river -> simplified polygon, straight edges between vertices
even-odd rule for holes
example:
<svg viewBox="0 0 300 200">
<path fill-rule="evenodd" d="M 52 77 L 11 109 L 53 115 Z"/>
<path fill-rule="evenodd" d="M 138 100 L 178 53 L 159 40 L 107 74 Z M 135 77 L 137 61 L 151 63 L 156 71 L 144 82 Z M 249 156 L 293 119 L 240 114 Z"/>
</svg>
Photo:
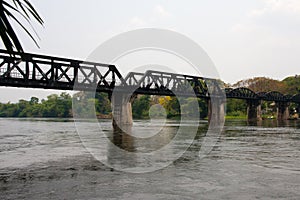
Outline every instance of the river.
<svg viewBox="0 0 300 200">
<path fill-rule="evenodd" d="M 139 155 L 127 157 L 115 153 L 113 149 L 103 145 L 99 147 L 105 154 L 98 158 L 108 157 L 107 163 L 98 161 L 89 150 L 86 144 L 82 143 L 83 135 L 78 136 L 78 123 L 88 124 L 93 122 L 77 122 L 75 127 L 73 119 L 19 119 L 1 118 L 0 126 L 0 199 L 124 199 L 286 199 L 300 199 L 300 120 L 289 121 L 280 123 L 273 120 L 266 120 L 259 124 L 249 124 L 242 120 L 227 120 L 223 130 L 212 147 L 211 152 L 200 159 L 199 154 L 206 134 L 207 126 L 207 121 L 200 121 L 198 132 L 193 140 L 188 137 L 181 137 L 168 149 L 162 154 L 158 154 L 151 160 Z M 170 144 L 179 126 L 194 127 L 199 125 L 184 121 L 181 125 L 177 120 L 169 120 L 156 124 L 146 120 L 135 121 L 134 125 L 136 137 L 140 136 L 145 139 L 134 143 L 123 138 L 119 139 L 112 137 L 111 120 L 101 120 L 101 126 L 105 135 L 126 151 L 133 153 L 137 151 L 146 152 L 157 149 Z M 161 137 L 154 139 L 147 143 L 147 138 L 158 132 L 168 133 L 168 141 Z M 152 167 L 154 162 L 159 164 L 156 170 L 152 169 L 142 174 L 144 168 L 148 169 L 147 160 Z M 156 129 L 163 124 L 163 129 L 157 131 Z M 92 127 L 85 132 L 93 132 Z M 183 152 L 178 154 L 177 150 Z M 146 167 L 141 169 L 141 165 Z"/>
</svg>

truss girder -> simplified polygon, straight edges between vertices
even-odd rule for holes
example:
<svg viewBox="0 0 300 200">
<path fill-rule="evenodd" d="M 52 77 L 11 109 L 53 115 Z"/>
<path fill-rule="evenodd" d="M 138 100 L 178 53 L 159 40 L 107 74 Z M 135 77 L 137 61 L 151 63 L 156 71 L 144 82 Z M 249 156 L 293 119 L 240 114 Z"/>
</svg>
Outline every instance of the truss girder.
<svg viewBox="0 0 300 200">
<path fill-rule="evenodd" d="M 105 92 L 110 93 L 114 90 L 123 92 L 132 91 L 136 94 L 142 94 L 174 96 L 174 95 L 191 96 L 196 96 L 202 98 L 209 98 L 215 95 L 221 95 L 225 93 L 227 98 L 234 98 L 250 100 L 260 100 L 282 102 L 291 102 L 300 103 L 300 94 L 290 95 L 284 95 L 276 91 L 266 92 L 260 92 L 256 93 L 245 87 L 237 88 L 223 88 L 220 83 L 220 80 L 206 78 L 202 77 L 155 71 L 151 70 L 144 73 L 130 72 L 124 79 L 116 67 L 113 65 L 62 58 L 50 56 L 31 54 L 26 53 L 22 54 L 16 53 L 10 54 L 5 50 L 0 50 L 0 86 L 24 87 L 33 88 L 55 89 L 66 90 L 73 90 L 75 85 L 77 90 L 95 90 L 99 92 Z"/>
<path fill-rule="evenodd" d="M 248 99 L 252 100 L 250 99 L 256 100 L 258 99 L 258 95 L 256 93 L 249 89 L 244 87 L 240 87 L 242 88 L 231 89 L 227 90 L 226 95 L 229 98 L 247 99 Z"/>
<path fill-rule="evenodd" d="M 99 91 L 112 91 L 117 83 L 118 84 L 124 82 L 123 78 L 115 66 L 106 64 L 87 62 L 76 60 L 39 55 L 25 53 L 21 55 L 17 53 L 10 55 L 5 50 L 0 50 L 0 85 L 5 86 L 25 87 L 36 88 L 72 90 L 74 85 L 79 89 L 85 89 L 87 90 L 95 88 Z"/>
</svg>

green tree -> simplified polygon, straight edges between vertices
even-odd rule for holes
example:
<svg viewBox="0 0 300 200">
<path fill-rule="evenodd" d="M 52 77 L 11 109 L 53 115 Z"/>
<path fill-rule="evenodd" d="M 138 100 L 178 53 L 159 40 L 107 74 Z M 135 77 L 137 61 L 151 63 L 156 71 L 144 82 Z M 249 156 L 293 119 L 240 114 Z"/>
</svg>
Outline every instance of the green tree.
<svg viewBox="0 0 300 200">
<path fill-rule="evenodd" d="M 180 115 L 181 114 L 180 105 L 178 99 L 175 97 L 170 97 L 172 98 L 168 101 L 166 106 L 167 114 L 168 117 L 175 117 Z"/>
<path fill-rule="evenodd" d="M 18 108 L 17 108 L 16 104 L 13 104 L 9 102 L 6 104 L 2 104 L 1 107 L 0 116 L 3 117 L 17 117 L 18 112 Z"/>
<path fill-rule="evenodd" d="M 71 112 L 72 102 L 71 97 L 69 94 L 65 93 L 61 93 L 59 97 L 57 94 L 48 95 L 47 100 L 42 103 L 43 107 L 43 116 L 46 117 L 67 117 L 71 116 Z"/>
<path fill-rule="evenodd" d="M 69 93 L 64 92 L 60 94 L 56 103 L 57 105 L 57 116 L 60 117 L 70 117 L 71 115 L 72 103 L 72 99 Z"/>
<path fill-rule="evenodd" d="M 226 115 L 233 116 L 242 116 L 246 115 L 247 109 L 247 102 L 245 100 L 239 99 L 227 99 L 226 102 Z"/>
<path fill-rule="evenodd" d="M 34 105 L 39 103 L 39 99 L 36 97 L 31 97 L 30 102 L 31 105 Z"/>
<path fill-rule="evenodd" d="M 100 92 L 102 93 L 96 93 L 95 97 L 97 100 L 97 101 L 95 105 L 97 114 L 106 114 L 106 115 L 112 112 L 111 109 L 111 103 L 108 97 L 108 94 L 106 93 Z"/>
<path fill-rule="evenodd" d="M 39 99 L 35 97 L 33 97 L 28 101 L 21 99 L 18 103 L 12 104 L 9 102 L 5 104 L 0 103 L 0 117 L 71 117 L 72 115 L 71 108 L 72 110 L 72 101 L 71 96 L 67 93 L 61 93 L 60 95 L 54 94 L 48 96 L 46 101 L 43 99 L 39 104 Z"/>
<path fill-rule="evenodd" d="M 286 84 L 287 87 L 286 92 L 288 94 L 293 95 L 299 93 L 300 93 L 300 75 L 295 75 L 297 76 L 289 77 L 285 78 L 282 82 Z"/>
<path fill-rule="evenodd" d="M 133 117 L 136 118 L 147 118 L 149 117 L 150 101 L 150 96 L 148 95 L 141 95 L 134 101 L 132 107 Z"/>
<path fill-rule="evenodd" d="M 17 114 L 16 112 L 17 117 L 27 117 L 27 113 L 29 112 L 30 108 L 30 103 L 28 101 L 24 100 L 21 99 L 16 106 L 17 106 Z"/>
</svg>

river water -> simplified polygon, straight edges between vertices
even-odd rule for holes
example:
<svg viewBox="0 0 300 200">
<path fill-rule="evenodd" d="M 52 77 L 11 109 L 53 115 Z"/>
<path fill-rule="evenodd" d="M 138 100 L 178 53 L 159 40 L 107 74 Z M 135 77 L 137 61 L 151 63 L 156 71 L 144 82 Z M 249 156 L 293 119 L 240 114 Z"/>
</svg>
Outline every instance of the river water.
<svg viewBox="0 0 300 200">
<path fill-rule="evenodd" d="M 109 162 L 99 162 L 82 142 L 82 135 L 78 136 L 78 123 L 88 124 L 93 122 L 77 122 L 75 127 L 74 120 L 66 119 L 0 119 L 0 199 L 296 199 L 300 199 L 300 120 L 281 122 L 270 120 L 264 121 L 259 124 L 250 124 L 241 120 L 226 121 L 224 128 L 208 155 L 200 159 L 199 154 L 207 131 L 207 121 L 200 121 L 200 125 L 187 122 L 180 124 L 175 120 L 168 120 L 163 122 L 163 129 L 157 130 L 160 125 L 146 120 L 135 121 L 133 133 L 146 139 L 134 143 L 130 140 L 114 138 L 110 120 L 101 120 L 102 128 L 107 136 L 120 147 L 129 152 L 141 151 L 145 153 L 150 149 L 160 148 L 168 144 L 174 137 L 179 126 L 193 127 L 199 125 L 198 133 L 194 139 L 181 137 L 163 154 L 159 154 L 150 162 L 159 162 L 167 165 L 159 165 L 161 169 L 143 173 L 140 166 L 150 160 L 137 156 L 133 159 L 122 155 L 114 156 L 114 151 L 110 148 L 101 146 L 101 150 L 105 153 L 100 158 L 109 157 Z M 159 131 L 167 133 L 169 141 L 159 137 L 146 143 L 148 137 Z M 93 132 L 92 126 L 86 129 L 86 133 Z M 183 154 L 176 154 L 177 150 L 181 150 Z M 172 158 L 172 162 L 164 158 Z"/>
</svg>

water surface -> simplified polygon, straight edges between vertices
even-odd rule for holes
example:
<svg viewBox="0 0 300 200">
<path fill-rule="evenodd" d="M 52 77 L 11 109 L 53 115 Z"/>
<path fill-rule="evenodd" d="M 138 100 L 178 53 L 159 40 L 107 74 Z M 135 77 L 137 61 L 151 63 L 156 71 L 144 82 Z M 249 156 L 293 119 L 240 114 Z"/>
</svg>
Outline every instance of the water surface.
<svg viewBox="0 0 300 200">
<path fill-rule="evenodd" d="M 300 120 L 279 123 L 272 120 L 265 121 L 260 124 L 250 124 L 239 120 L 226 122 L 224 130 L 210 154 L 199 160 L 199 152 L 207 126 L 206 121 L 201 121 L 199 131 L 192 144 L 182 156 L 163 169 L 152 172 L 136 174 L 123 172 L 104 165 L 98 161 L 86 150 L 77 133 L 73 120 L 65 119 L 0 119 L 0 199 L 300 199 Z M 144 139 L 131 144 L 132 140 L 113 138 L 110 120 L 101 120 L 102 127 L 107 136 L 121 147 L 130 151 L 146 151 L 167 145 L 169 140 L 153 139 L 151 143 Z M 145 138 L 153 135 L 153 130 L 157 130 L 158 125 L 146 120 L 135 121 L 135 134 L 140 134 Z M 141 162 L 142 158 L 137 156 L 135 159 L 129 160 L 121 156 L 117 156 L 108 148 L 109 161 L 122 167 L 125 162 L 135 169 L 137 163 Z M 162 131 L 172 140 L 180 122 L 174 120 L 167 120 Z M 190 139 L 184 137 L 167 151 L 171 154 L 191 143 Z M 165 157 L 154 158 L 162 163 Z M 192 126 L 193 123 L 186 122 L 185 126 Z"/>
</svg>

